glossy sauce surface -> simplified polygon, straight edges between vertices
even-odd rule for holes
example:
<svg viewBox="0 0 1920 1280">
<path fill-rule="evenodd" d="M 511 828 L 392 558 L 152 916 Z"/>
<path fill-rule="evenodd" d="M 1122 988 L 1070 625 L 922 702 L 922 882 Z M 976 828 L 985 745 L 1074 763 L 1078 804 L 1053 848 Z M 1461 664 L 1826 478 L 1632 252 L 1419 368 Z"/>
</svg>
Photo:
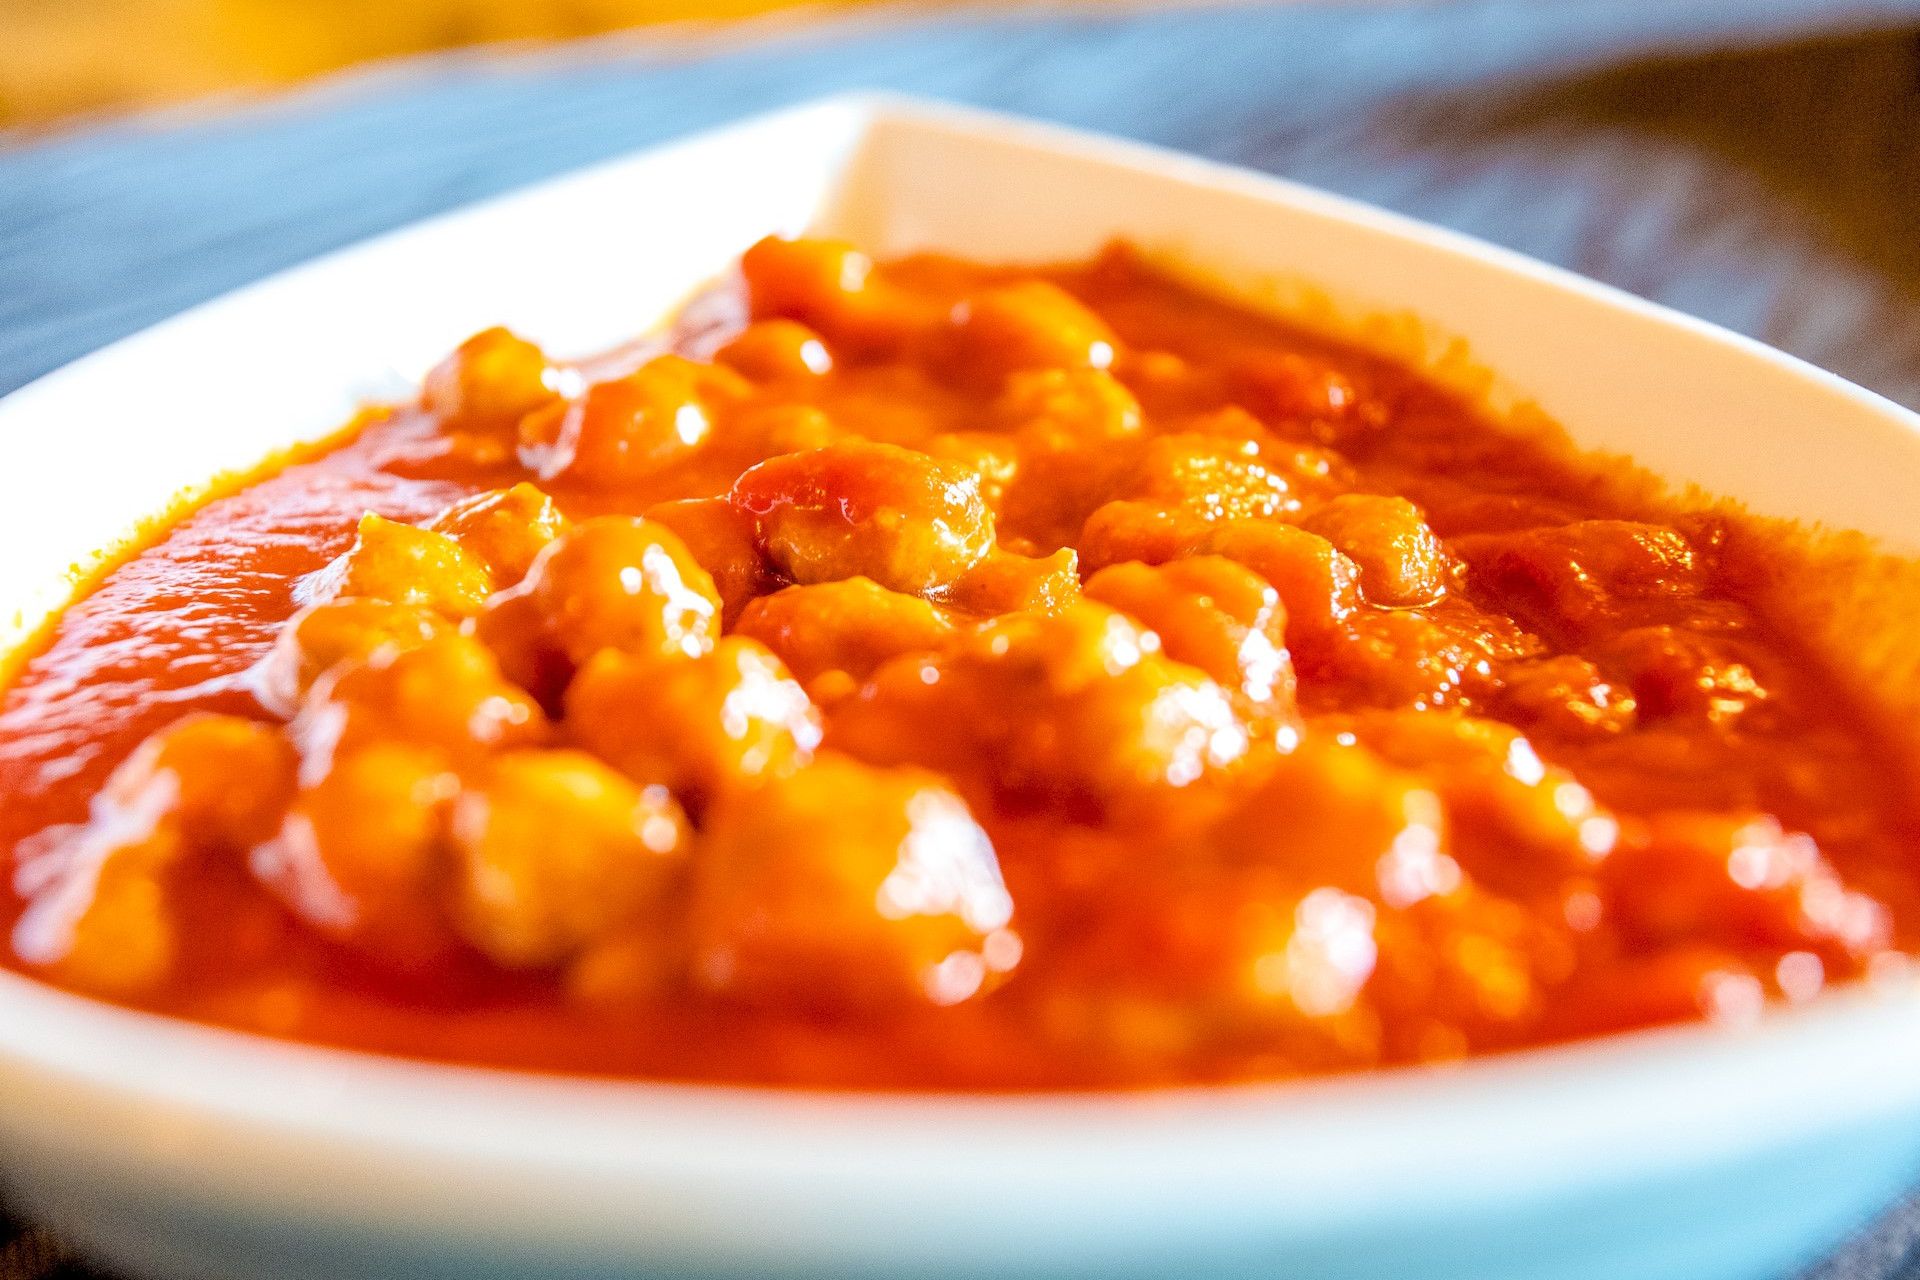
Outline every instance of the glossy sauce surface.
<svg viewBox="0 0 1920 1280">
<path fill-rule="evenodd" d="M 1265 1078 L 1435 1061 L 1685 1019 L 1737 1020 L 1900 965 L 1920 915 L 1912 804 L 1893 748 L 1759 587 L 1786 548 L 1779 531 L 1641 500 L 1627 472 L 1493 429 L 1466 404 L 1412 372 L 1187 292 L 1119 248 L 1088 264 L 1032 272 L 925 257 L 875 265 L 845 245 L 765 241 L 661 339 L 569 366 L 498 330 L 477 336 L 430 377 L 422 401 L 186 517 L 67 611 L 0 703 L 0 849 L 8 853 L 7 960 L 50 981 L 136 1006 L 285 1037 L 456 1061 L 645 1077 L 860 1087 L 1115 1087 Z"/>
</svg>

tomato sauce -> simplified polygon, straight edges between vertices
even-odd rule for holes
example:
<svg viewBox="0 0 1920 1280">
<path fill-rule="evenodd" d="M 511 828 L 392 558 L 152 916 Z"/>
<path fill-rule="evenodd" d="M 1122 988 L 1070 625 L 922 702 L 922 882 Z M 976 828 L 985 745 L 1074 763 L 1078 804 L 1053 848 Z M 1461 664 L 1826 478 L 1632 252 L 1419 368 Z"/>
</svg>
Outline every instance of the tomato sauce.
<svg viewBox="0 0 1920 1280">
<path fill-rule="evenodd" d="M 1900 966 L 1920 915 L 1906 756 L 1764 587 L 1789 538 L 1730 512 L 1675 510 L 1628 470 L 1501 427 L 1417 371 L 1191 292 L 1120 246 L 1088 263 L 1035 271 L 924 257 L 881 263 L 830 241 L 766 241 L 657 339 L 569 365 L 498 329 L 476 336 L 430 376 L 419 403 L 375 415 L 338 444 L 191 511 L 65 610 L 0 700 L 4 961 L 60 985 L 139 1008 L 296 1040 L 456 1062 L 629 1077 L 838 1087 L 1048 1089 L 1271 1079 L 1464 1057 L 1694 1018 L 1734 1022 Z"/>
</svg>

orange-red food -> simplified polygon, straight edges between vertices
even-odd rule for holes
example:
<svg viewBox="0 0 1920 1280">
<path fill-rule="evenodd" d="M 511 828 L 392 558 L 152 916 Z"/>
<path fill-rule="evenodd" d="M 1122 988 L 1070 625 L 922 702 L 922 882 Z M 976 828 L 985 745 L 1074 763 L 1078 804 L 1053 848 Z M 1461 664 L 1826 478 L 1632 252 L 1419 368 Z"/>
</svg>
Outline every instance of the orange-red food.
<svg viewBox="0 0 1920 1280">
<path fill-rule="evenodd" d="M 1920 868 L 1904 756 L 1805 641 L 1804 619 L 1757 589 L 1781 535 L 1644 499 L 1626 471 L 1500 429 L 1416 372 L 1190 293 L 1122 249 L 1059 270 L 1003 269 L 926 256 L 882 263 L 841 242 L 766 240 L 661 339 L 573 365 L 497 328 L 470 339 L 428 377 L 420 401 L 183 518 L 65 612 L 0 701 L 0 834 L 8 963 L 61 985 L 145 1009 L 303 1040 L 452 1060 L 650 1078 L 914 1088 L 1108 1087 L 1258 1079 L 1464 1057 L 1663 1022 L 1736 1017 L 1895 965 L 1920 937 Z"/>
</svg>

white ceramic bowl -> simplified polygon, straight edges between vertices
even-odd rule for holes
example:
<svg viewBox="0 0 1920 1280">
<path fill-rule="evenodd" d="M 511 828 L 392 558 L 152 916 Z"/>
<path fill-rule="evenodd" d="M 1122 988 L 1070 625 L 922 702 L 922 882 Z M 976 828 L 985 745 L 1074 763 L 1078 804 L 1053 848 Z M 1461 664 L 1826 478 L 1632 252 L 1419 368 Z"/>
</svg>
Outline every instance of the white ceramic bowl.
<svg viewBox="0 0 1920 1280">
<path fill-rule="evenodd" d="M 284 1045 L 126 1012 L 0 977 L 0 1171 L 28 1210 L 122 1266 L 163 1276 L 276 1277 L 670 1275 L 1492 1277 L 1778 1277 L 1920 1175 L 1920 1000 L 1912 989 L 1845 993 L 1736 1033 L 1690 1027 L 1514 1056 L 1445 1073 L 1401 1072 L 1307 1085 L 1110 1096 L 856 1096 L 600 1083 L 445 1068 Z M 1301 307 L 1457 369 L 1453 338 L 1503 377 L 1486 391 L 1497 406 L 1529 397 L 1579 440 L 1767 511 L 1858 528 L 1903 549 L 1920 545 L 1908 478 L 1920 474 L 1920 420 L 1889 403 L 1757 344 L 1485 245 L 1289 184 L 1152 150 L 932 105 L 853 98 L 800 109 L 604 166 L 365 244 L 231 295 L 74 364 L 1 402 L 0 648 L 13 644 L 70 592 L 71 568 L 207 477 L 334 428 L 367 396 L 395 393 L 470 330 L 501 320 L 557 349 L 586 351 L 645 328 L 763 232 L 809 228 L 848 235 L 881 252 L 930 247 L 988 259 L 1073 258 L 1118 234 L 1268 304 Z"/>
</svg>

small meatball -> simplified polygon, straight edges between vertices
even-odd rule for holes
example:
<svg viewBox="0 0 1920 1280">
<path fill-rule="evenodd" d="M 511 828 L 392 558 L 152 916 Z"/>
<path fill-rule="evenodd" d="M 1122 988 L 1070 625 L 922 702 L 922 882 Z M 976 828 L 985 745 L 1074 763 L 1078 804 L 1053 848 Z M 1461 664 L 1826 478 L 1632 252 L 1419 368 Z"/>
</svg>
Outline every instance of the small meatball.
<svg viewBox="0 0 1920 1280">
<path fill-rule="evenodd" d="M 1568 772 L 1542 763 L 1529 740 L 1508 726 L 1464 716 L 1426 711 L 1361 714 L 1349 723 L 1360 741 L 1393 764 L 1413 772 L 1442 797 L 1454 832 L 1453 853 L 1476 879 L 1498 893 L 1534 898 L 1559 896 L 1572 882 L 1588 877 L 1614 847 L 1620 826 Z"/>
<path fill-rule="evenodd" d="M 415 605 L 403 605 L 352 597 L 343 597 L 305 607 L 279 629 L 273 646 L 252 671 L 249 676 L 254 693 L 265 708 L 276 715 L 291 717 L 314 682 L 325 672 L 343 663 L 363 661 L 381 649 L 409 649 L 452 630 L 454 624 L 441 613 Z"/>
<path fill-rule="evenodd" d="M 1066 1027 L 1066 1034 L 1125 1062 L 1175 1064 L 1229 1041 L 1258 1043 L 1298 1069 L 1369 1065 L 1382 1058 L 1379 974 L 1418 949 L 1419 968 L 1436 972 L 1451 963 L 1445 942 L 1411 938 L 1407 913 L 1459 899 L 1467 882 L 1459 867 L 1443 851 L 1445 828 L 1438 799 L 1415 779 L 1355 747 L 1310 738 L 1293 754 L 1281 758 L 1211 832 L 1149 845 L 1106 850 L 1086 862 L 1096 879 L 1054 907 L 1075 921 L 1065 938 L 1048 939 L 1049 978 L 1076 994 L 1075 1010 L 1092 1025 Z M 1142 1020 L 1171 1024 L 1143 1037 Z"/>
<path fill-rule="evenodd" d="M 741 257 L 740 268 L 752 313 L 756 319 L 826 313 L 845 307 L 867 287 L 874 268 L 870 258 L 847 242 L 823 239 L 768 236 L 751 246 Z"/>
<path fill-rule="evenodd" d="M 1295 426 L 1316 425 L 1330 426 L 1347 422 L 1362 410 L 1362 395 L 1354 380 L 1327 360 L 1298 352 L 1274 351 L 1243 357 L 1232 363 L 1227 379 L 1238 400 L 1267 420 Z"/>
<path fill-rule="evenodd" d="M 1015 465 L 995 505 L 1001 528 L 1043 550 L 1062 547 L 1075 537 L 1089 515 L 1112 495 L 1145 423 L 1140 407 L 1126 387 L 1104 371 L 1049 369 L 1012 374 L 990 412 L 1000 436 L 1013 450 Z"/>
<path fill-rule="evenodd" d="M 12 945 L 19 960 L 65 985 L 107 996 L 134 996 L 160 987 L 175 970 L 182 940 L 165 877 L 179 857 L 179 833 L 164 824 L 140 833 L 128 832 L 112 840 L 92 828 L 82 828 L 70 857 L 74 870 L 28 901 L 13 930 Z"/>
<path fill-rule="evenodd" d="M 427 529 L 447 535 L 483 562 L 497 586 L 510 586 L 521 580 L 540 551 L 566 528 L 568 522 L 547 494 L 524 482 L 503 490 L 489 490 L 454 504 L 428 524 Z"/>
<path fill-rule="evenodd" d="M 940 461 L 954 463 L 971 471 L 979 477 L 982 499 L 989 510 L 997 516 L 1009 489 L 1019 478 L 1021 466 L 1020 449 L 1016 441 L 1002 434 L 985 432 L 949 432 L 933 436 L 923 442 L 923 451 Z"/>
<path fill-rule="evenodd" d="M 1538 1039 L 1541 1021 L 1551 1015 L 1577 965 L 1579 953 L 1575 931 L 1552 910 L 1526 906 L 1481 889 L 1471 877 L 1456 873 L 1442 878 L 1458 886 L 1433 892 L 1403 910 L 1381 912 L 1377 930 L 1378 962 L 1366 995 L 1382 1025 L 1387 1059 L 1400 1062 L 1449 1061 L 1474 1050 L 1507 1048 Z M 1427 888 L 1432 877 L 1422 872 L 1414 882 Z"/>
<path fill-rule="evenodd" d="M 846 242 L 821 239 L 788 239 L 767 236 L 746 251 L 739 262 L 753 319 L 788 318 L 810 325 L 835 344 L 866 353 L 894 350 L 913 340 L 936 319 L 924 306 L 891 285 L 876 272 L 872 260 Z"/>
<path fill-rule="evenodd" d="M 1077 540 L 1083 570 L 1095 573 L 1108 567 L 1129 562 L 1160 564 L 1203 553 L 1213 536 L 1213 529 L 1203 518 L 1189 513 L 1167 510 L 1150 503 L 1116 499 L 1101 506 L 1088 517 Z"/>
<path fill-rule="evenodd" d="M 1774 817 L 1761 815 L 1682 812 L 1660 814 L 1628 831 L 1603 869 L 1603 890 L 1610 920 L 1629 942 L 1645 949 L 1688 942 L 1710 942 L 1739 949 L 1811 950 L 1839 976 L 1856 976 L 1865 960 L 1890 945 L 1890 921 L 1884 905 L 1846 886 L 1810 836 L 1784 830 Z"/>
<path fill-rule="evenodd" d="M 1507 533 L 1540 527 L 1566 525 L 1581 519 L 1577 507 L 1528 493 L 1489 492 L 1475 483 L 1413 467 L 1378 465 L 1370 471 L 1373 479 L 1389 490 L 1403 494 L 1421 508 L 1430 526 L 1444 539 L 1479 533 Z"/>
<path fill-rule="evenodd" d="M 736 634 L 756 639 L 778 655 L 800 680 L 809 684 L 828 672 L 843 672 L 862 681 L 891 658 L 937 650 L 956 633 L 955 623 L 947 611 L 916 596 L 890 591 L 865 578 L 857 577 L 834 582 L 791 587 L 753 601 L 742 613 Z"/>
<path fill-rule="evenodd" d="M 599 517 L 576 524 L 541 552 L 521 584 L 494 597 L 478 621 L 478 635 L 496 652 L 507 675 L 544 699 L 557 694 L 575 669 L 604 648 L 645 655 L 697 657 L 709 650 L 719 629 L 720 601 L 712 579 L 677 536 L 661 524 L 633 517 Z"/>
<path fill-rule="evenodd" d="M 729 414 L 710 445 L 707 460 L 714 476 L 735 475 L 758 463 L 779 456 L 827 447 L 853 437 L 816 405 L 784 402 L 746 404 Z"/>
<path fill-rule="evenodd" d="M 775 655 L 754 639 L 734 635 L 719 640 L 711 652 L 697 659 L 665 658 L 604 651 L 586 664 L 566 691 L 566 723 L 574 740 L 640 783 L 663 783 L 698 812 L 719 794 L 768 775 L 792 771 L 808 762 L 821 737 L 820 718 L 802 689 Z"/>
<path fill-rule="evenodd" d="M 238 717 L 197 712 L 150 736 L 118 767 L 101 790 L 97 803 L 108 808 L 133 808 L 147 803 L 155 791 L 166 796 L 165 810 L 192 848 L 230 851 L 248 848 L 272 828 L 291 796 L 295 763 L 293 749 L 275 727 Z"/>
<path fill-rule="evenodd" d="M 1261 782 L 1217 828 L 1212 841 L 1216 853 L 1238 863 L 1256 863 L 1271 869 L 1294 897 L 1327 886 L 1394 909 L 1403 909 L 1431 896 L 1452 892 L 1461 882 L 1461 870 L 1443 851 L 1447 824 L 1440 797 L 1418 775 L 1394 767 L 1369 750 L 1316 736 L 1276 762 Z"/>
<path fill-rule="evenodd" d="M 981 617 L 1017 612 L 1059 613 L 1081 597 L 1077 552 L 1067 547 L 1045 557 L 1025 556 L 996 548 L 953 584 L 948 598 L 954 609 Z"/>
<path fill-rule="evenodd" d="M 1231 451 L 1232 456 L 1256 457 L 1267 471 L 1284 479 L 1289 488 L 1303 500 L 1322 500 L 1353 489 L 1359 476 L 1345 457 L 1321 445 L 1275 434 L 1256 417 L 1237 405 L 1224 405 L 1176 419 L 1169 434 L 1214 441 L 1217 447 Z"/>
<path fill-rule="evenodd" d="M 1663 621 L 1662 614 L 1700 594 L 1711 574 L 1707 560 L 1680 530 L 1668 526 L 1611 520 L 1589 520 L 1563 526 L 1528 529 L 1510 533 L 1470 535 L 1456 539 L 1451 546 L 1468 563 L 1473 589 L 1496 600 L 1522 622 L 1566 644 L 1582 644 L 1609 632 L 1644 623 Z"/>
<path fill-rule="evenodd" d="M 509 968 L 537 968 L 561 964 L 596 943 L 657 916 L 684 862 L 690 836 L 684 813 L 662 787 L 639 787 L 591 756 L 572 750 L 510 752 L 493 761 L 482 779 L 465 787 L 454 803 L 449 824 L 455 866 L 451 918 L 461 936 L 496 963 Z"/>
<path fill-rule="evenodd" d="M 756 382 L 775 382 L 801 380 L 823 376 L 833 370 L 833 358 L 818 333 L 805 325 L 792 320 L 776 318 L 756 321 L 729 340 L 715 353 L 714 359 Z"/>
<path fill-rule="evenodd" d="M 605 1009 L 647 1003 L 665 998 L 679 1000 L 686 996 L 686 958 L 677 922 L 671 932 L 662 929 L 658 921 L 644 922 L 589 946 L 568 965 L 563 976 L 565 994 L 575 1005 Z"/>
<path fill-rule="evenodd" d="M 762 549 L 770 560 L 797 583 L 817 583 L 863 575 L 890 589 L 920 594 L 946 587 L 987 554 L 994 541 L 993 519 L 981 498 L 978 477 L 967 470 L 914 451 L 888 445 L 849 443 L 768 460 L 745 472 L 734 485 L 730 501 L 756 519 Z"/>
<path fill-rule="evenodd" d="M 1659 721 L 1637 723 L 1633 732 L 1592 738 L 1563 753 L 1576 762 L 1583 782 L 1596 793 L 1641 812 L 1669 809 L 1768 809 L 1775 805 L 1829 807 L 1830 796 L 1822 797 L 1818 776 L 1831 776 L 1825 769 L 1779 768 L 1780 752 L 1742 733 L 1704 734 L 1698 725 Z M 1816 738 L 1790 743 L 1793 752 L 1821 752 L 1826 746 Z"/>
<path fill-rule="evenodd" d="M 1023 542 L 1042 552 L 1078 543 L 1084 557 L 1088 545 L 1082 531 L 1104 506 L 1125 506 L 1149 511 L 1151 504 L 1108 501 L 1128 463 L 1128 449 L 1087 442 L 1043 422 L 1009 437 L 1017 449 L 1017 466 L 996 507 L 996 529 L 1004 539 Z"/>
<path fill-rule="evenodd" d="M 309 782 L 328 770 L 338 757 L 384 743 L 407 743 L 464 759 L 502 748 L 539 744 L 549 729 L 540 707 L 522 689 L 507 681 L 489 649 L 469 636 L 450 632 L 408 649 L 382 648 L 360 662 L 336 666 L 314 684 L 290 730 L 303 755 L 302 780 Z"/>
<path fill-rule="evenodd" d="M 845 369 L 810 394 L 830 415 L 844 439 L 858 439 L 922 449 L 931 435 L 977 428 L 982 410 L 975 399 L 939 381 L 915 365 L 895 360 L 865 363 Z"/>
<path fill-rule="evenodd" d="M 510 433 L 522 417 L 556 399 L 554 371 L 539 347 L 497 326 L 470 337 L 425 377 L 422 405 L 450 429 L 490 433 Z"/>
<path fill-rule="evenodd" d="M 1235 520 L 1219 526 L 1208 535 L 1203 549 L 1246 566 L 1274 585 L 1287 612 L 1290 644 L 1298 656 L 1360 607 L 1359 567 L 1323 537 L 1288 525 Z"/>
<path fill-rule="evenodd" d="M 1117 496 L 1196 516 L 1207 521 L 1243 518 L 1264 519 L 1292 515 L 1303 505 L 1285 476 L 1263 461 L 1258 441 L 1201 433 L 1183 433 L 1157 437 L 1145 445 L 1121 482 L 1122 490 Z"/>
<path fill-rule="evenodd" d="M 1637 701 L 1631 690 L 1609 683 L 1594 664 L 1573 654 L 1524 660 L 1503 666 L 1499 672 L 1501 686 L 1491 706 L 1495 714 L 1540 737 L 1574 739 L 1602 737 L 1621 733 L 1635 726 Z"/>
<path fill-rule="evenodd" d="M 255 878 L 299 919 L 321 934 L 403 971 L 418 971 L 446 958 L 455 943 L 436 898 L 445 879 L 449 809 L 461 786 L 440 752 L 401 742 L 379 742 L 338 757 L 300 791 L 277 831 L 253 849 L 249 864 Z"/>
<path fill-rule="evenodd" d="M 1453 706 L 1493 685 L 1493 665 L 1484 634 L 1473 626 L 1449 625 L 1417 611 L 1358 610 L 1332 630 L 1303 635 L 1296 654 L 1303 702 L 1311 709 L 1373 708 L 1388 709 L 1429 709 Z"/>
<path fill-rule="evenodd" d="M 1160 655 L 1158 637 L 1125 616 L 1099 605 L 1082 602 L 1057 615 L 1013 614 L 997 619 L 932 656 L 900 658 L 881 668 L 858 694 L 837 705 L 829 725 L 829 745 L 874 762 L 923 764 L 955 778 L 973 799 L 1019 810 L 1049 810 L 1088 824 L 1155 815 L 1173 792 L 1232 775 L 1250 753 L 1251 739 L 1227 692 L 1199 671 Z"/>
<path fill-rule="evenodd" d="M 1104 321 L 1060 287 L 1044 281 L 1028 280 L 989 287 L 955 304 L 949 317 L 948 356 L 957 369 L 970 376 L 996 380 L 1021 371 L 1052 369 L 1106 370 L 1114 361 L 1118 339 Z"/>
<path fill-rule="evenodd" d="M 694 455 L 712 431 L 714 407 L 744 393 L 747 384 L 728 368 L 702 365 L 672 354 L 659 356 L 627 376 L 594 384 L 578 399 L 555 403 L 523 420 L 519 430 L 519 460 L 543 481 L 562 477 L 595 488 L 620 488 L 646 484 Z"/>
<path fill-rule="evenodd" d="M 1770 682 L 1763 683 L 1738 641 L 1695 633 L 1671 626 L 1659 625 L 1628 630 L 1610 640 L 1597 654 L 1607 669 L 1618 673 L 1630 688 L 1642 719 L 1724 724 L 1746 716 L 1774 697 Z"/>
<path fill-rule="evenodd" d="M 1294 699 L 1294 674 L 1285 639 L 1286 613 L 1274 588 L 1251 570 L 1220 557 L 1204 556 L 1152 566 L 1134 562 L 1112 566 L 1089 578 L 1085 590 L 1087 597 L 1121 610 L 1154 630 L 1169 657 L 1197 668 L 1257 706 L 1291 715 Z"/>
<path fill-rule="evenodd" d="M 815 1009 L 873 1016 L 920 1007 L 956 1005 L 989 988 L 1018 959 L 1019 943 L 1008 929 L 1014 907 L 1001 878 L 992 843 L 961 801 L 932 775 L 910 769 L 880 769 L 825 755 L 810 767 L 729 799 L 714 812 L 695 871 L 689 915 L 692 977 L 697 986 L 725 999 L 786 1009 Z"/>
<path fill-rule="evenodd" d="M 990 409 L 992 418 L 1002 431 L 1017 433 L 1041 431 L 1087 444 L 1127 440 L 1139 436 L 1145 424 L 1140 404 L 1126 386 L 1105 370 L 1090 368 L 1043 368 L 1011 373 Z"/>
<path fill-rule="evenodd" d="M 1304 528 L 1329 540 L 1360 566 L 1362 594 L 1373 604 L 1389 607 L 1414 607 L 1432 603 L 1445 594 L 1449 568 L 1443 547 L 1417 507 L 1404 498 L 1355 493 L 1337 496 L 1316 509 L 1301 523 Z"/>
<path fill-rule="evenodd" d="M 730 629 L 751 601 L 777 588 L 779 583 L 759 551 L 753 518 L 722 498 L 699 498 L 660 503 L 646 509 L 646 518 L 678 534 L 696 562 L 710 574 L 723 608 L 723 624 Z"/>
<path fill-rule="evenodd" d="M 348 596 L 436 610 L 453 618 L 474 615 L 497 587 L 484 562 L 447 535 L 366 513 L 359 521 L 354 544 L 329 565 L 299 580 L 294 590 L 295 602 L 306 605 Z"/>
<path fill-rule="evenodd" d="M 11 937 L 19 959 L 75 987 L 105 995 L 128 996 L 151 990 L 173 974 L 185 939 L 175 881 L 183 865 L 240 853 L 275 828 L 293 793 L 295 762 L 291 748 L 273 728 L 243 719 L 205 713 L 190 715 L 145 740 L 113 773 L 95 799 L 87 822 L 51 828 L 21 843 L 17 851 L 16 886 L 26 900 Z"/>
<path fill-rule="evenodd" d="M 1093 572 L 1127 560 L 1159 565 L 1205 553 L 1239 563 L 1267 580 L 1276 590 L 1287 613 L 1289 644 L 1296 657 L 1319 661 L 1344 622 L 1361 607 L 1358 566 L 1326 539 L 1289 524 L 1256 520 L 1209 521 L 1189 513 L 1165 511 L 1143 503 L 1119 501 L 1107 504 L 1090 517 L 1079 541 L 1084 567 Z"/>
<path fill-rule="evenodd" d="M 1290 894 L 1260 868 L 1223 864 L 1175 870 L 1143 859 L 1136 875 L 1077 910 L 1073 934 L 1045 953 L 1048 977 L 1056 991 L 1045 1028 L 1051 1038 L 1093 1056 L 1115 1080 L 1156 1083 L 1215 1059 L 1223 1044 L 1257 1047 L 1265 1070 L 1311 1072 L 1378 1065 L 1382 1022 L 1368 995 L 1380 958 L 1379 909 L 1365 898 L 1328 887 Z"/>
</svg>

